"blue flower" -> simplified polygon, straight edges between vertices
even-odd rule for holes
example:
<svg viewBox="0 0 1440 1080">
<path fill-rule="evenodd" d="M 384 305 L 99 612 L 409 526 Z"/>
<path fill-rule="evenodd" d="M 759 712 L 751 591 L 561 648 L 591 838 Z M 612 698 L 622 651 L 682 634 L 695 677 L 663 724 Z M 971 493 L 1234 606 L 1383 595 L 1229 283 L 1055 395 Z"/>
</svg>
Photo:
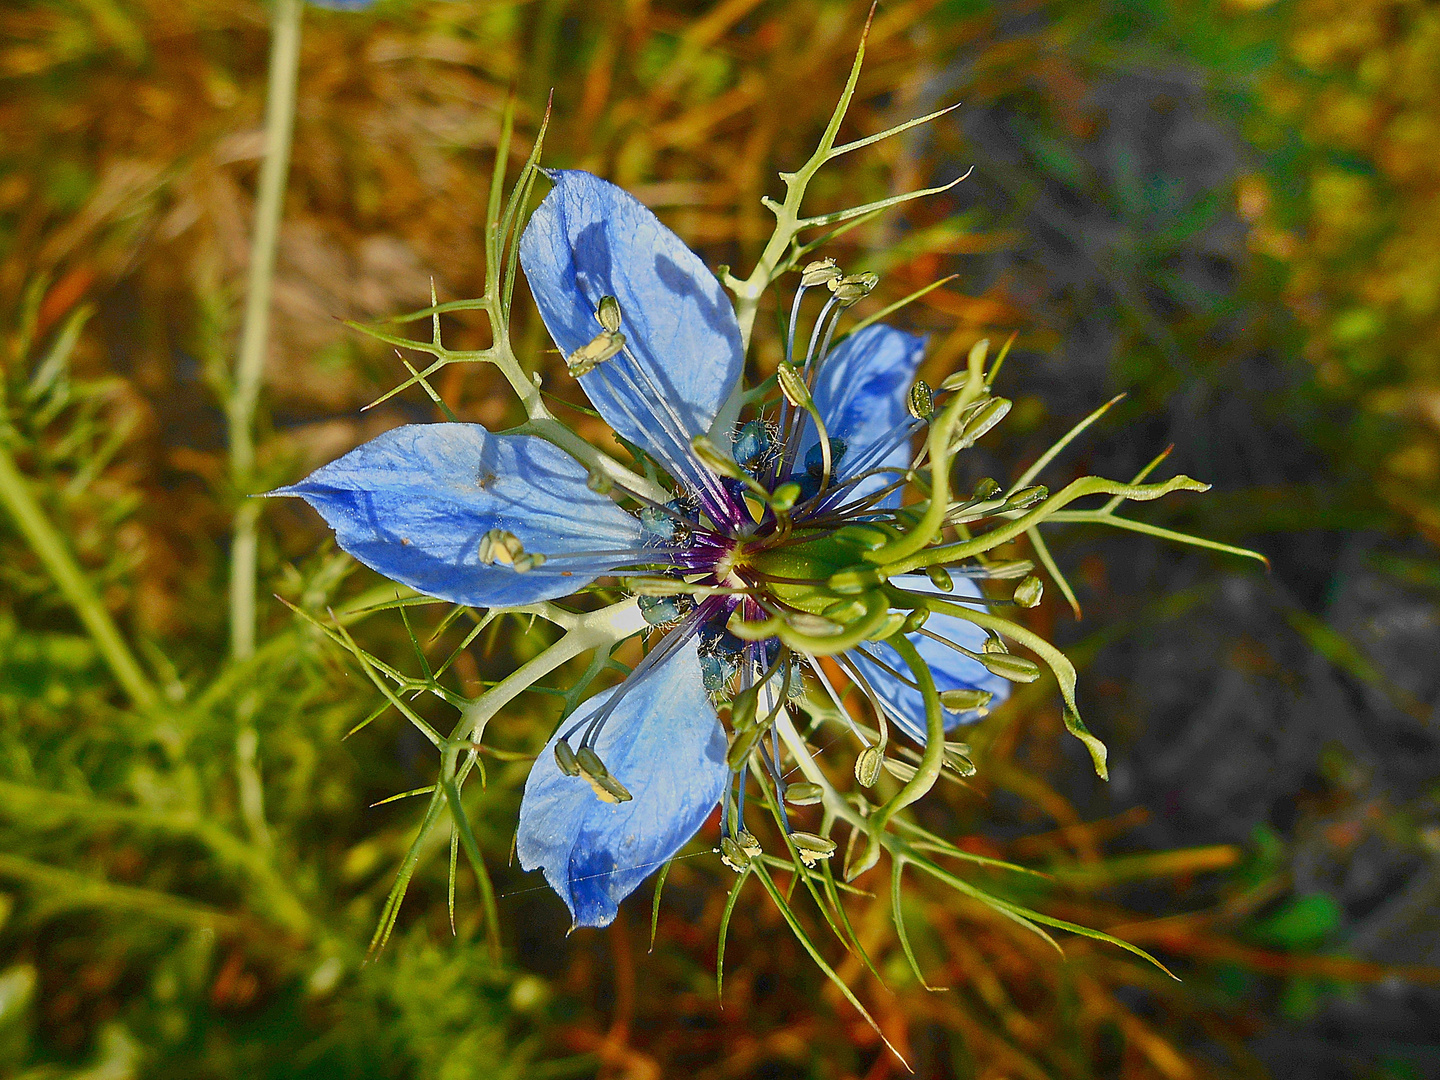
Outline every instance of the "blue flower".
<svg viewBox="0 0 1440 1080">
<path fill-rule="evenodd" d="M 560 725 L 531 771 L 521 805 L 517 851 L 524 868 L 541 868 L 580 926 L 608 925 L 621 900 L 692 838 L 719 803 L 726 803 L 726 833 L 741 836 L 745 760 L 734 810 L 727 795 L 736 781 L 716 704 L 770 677 L 772 701 L 803 678 L 826 679 L 812 655 L 830 653 L 878 709 L 913 740 L 925 742 L 925 701 L 898 651 L 872 637 L 901 613 L 923 609 L 929 596 L 981 606 L 980 590 L 966 576 L 945 593 L 924 575 L 903 575 L 835 593 L 834 576 L 857 562 L 855 545 L 897 514 L 914 436 L 926 423 L 906 406 L 923 350 L 923 340 L 883 325 L 872 325 L 830 347 L 836 321 L 860 285 L 821 264 L 801 285 L 831 293 L 794 371 L 797 400 L 709 442 L 713 423 L 741 377 L 744 357 L 736 314 L 720 284 L 696 255 L 632 196 L 590 174 L 560 170 L 520 240 L 520 260 L 545 324 L 593 405 L 617 433 L 645 451 L 669 478 L 673 497 L 662 505 L 622 486 L 599 494 L 581 464 L 536 436 L 494 434 L 474 424 L 415 425 L 389 431 L 278 493 L 302 497 L 330 523 L 342 548 L 380 573 L 430 595 L 469 606 L 508 607 L 571 595 L 601 577 L 623 574 L 677 587 L 643 590 L 641 611 L 663 634 L 623 684 L 590 699 Z M 946 715 L 947 728 L 982 715 L 983 691 L 1003 700 L 1008 685 L 981 664 L 986 633 L 970 621 L 937 611 L 906 636 L 928 666 L 939 691 L 978 691 Z M 731 720 L 764 727 L 763 715 Z"/>
</svg>

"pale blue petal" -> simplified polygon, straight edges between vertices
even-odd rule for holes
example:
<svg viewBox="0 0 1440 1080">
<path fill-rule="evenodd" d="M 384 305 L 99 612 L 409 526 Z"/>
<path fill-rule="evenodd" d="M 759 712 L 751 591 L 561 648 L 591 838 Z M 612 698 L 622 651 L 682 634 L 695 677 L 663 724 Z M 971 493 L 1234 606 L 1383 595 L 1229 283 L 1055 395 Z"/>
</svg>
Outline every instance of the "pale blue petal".
<svg viewBox="0 0 1440 1080">
<path fill-rule="evenodd" d="M 582 171 L 547 172 L 555 185 L 531 217 L 520 243 L 520 260 L 544 322 L 559 349 L 567 355 L 590 341 L 601 331 L 595 313 L 601 298 L 609 294 L 619 301 L 626 344 L 644 373 L 621 354 L 580 379 L 592 403 L 616 432 L 653 452 L 672 469 L 680 456 L 687 456 L 690 437 L 705 433 L 741 372 L 743 351 L 733 308 L 721 285 L 701 260 L 643 204 L 616 186 Z M 662 430 L 671 420 L 666 405 L 676 416 L 679 441 Z M 619 381 L 622 366 L 634 377 L 639 393 Z"/>
<path fill-rule="evenodd" d="M 910 437 L 896 439 L 897 431 L 912 420 L 906 401 L 924 352 L 925 340 L 882 324 L 874 324 L 843 340 L 822 363 L 814 387 L 814 402 L 831 438 L 844 440 L 847 449 L 835 472 L 840 481 L 874 468 L 889 467 L 903 468 L 910 462 Z M 847 502 L 888 486 L 894 476 L 868 478 L 845 491 Z M 807 424 L 800 460 L 818 440 L 813 424 Z M 899 505 L 898 491 L 880 505 Z"/>
<path fill-rule="evenodd" d="M 896 679 L 871 660 L 872 655 L 910 679 L 909 669 L 894 649 L 883 643 L 867 643 L 849 653 L 872 687 L 891 709 L 892 717 L 905 732 L 922 745 L 925 741 L 926 725 L 924 699 L 919 690 Z M 991 673 L 978 662 L 918 632 L 907 636 L 929 668 L 938 690 L 977 689 L 993 692 L 992 710 L 1008 697 L 1011 683 Z M 949 614 L 931 613 L 924 628 L 975 652 L 980 652 L 987 634 L 976 624 Z M 907 591 L 942 596 L 926 576 L 917 574 L 892 577 L 890 583 Z M 981 591 L 972 579 L 956 577 L 954 589 L 946 598 L 981 597 Z M 973 711 L 959 713 L 945 712 L 945 730 L 979 719 Z"/>
<path fill-rule="evenodd" d="M 633 795 L 632 801 L 617 804 L 599 800 L 584 777 L 567 777 L 556 765 L 553 746 L 563 732 L 607 702 L 616 691 L 607 691 L 589 700 L 557 730 L 531 769 L 521 806 L 516 851 L 524 869 L 542 868 L 549 883 L 566 903 L 577 926 L 606 926 L 616 917 L 618 904 L 693 837 L 720 799 L 729 776 L 725 736 L 701 681 L 696 641 L 692 640 L 628 690 L 600 733 L 595 749 L 608 769 Z M 570 743 L 579 745 L 579 732 Z"/>
<path fill-rule="evenodd" d="M 644 542 L 640 521 L 586 486 L 587 470 L 564 452 L 537 437 L 497 435 L 476 424 L 441 423 L 403 426 L 385 433 L 316 471 L 301 482 L 270 494 L 301 496 L 333 527 L 340 547 L 385 576 L 436 597 L 472 606 L 505 607 L 568 595 L 610 569 L 636 561 L 628 555 L 565 558 L 566 553 L 633 550 Z M 546 555 L 548 562 L 523 574 L 505 565 L 481 565 L 478 554 L 480 540 L 489 529 L 513 532 L 528 551 Z"/>
</svg>

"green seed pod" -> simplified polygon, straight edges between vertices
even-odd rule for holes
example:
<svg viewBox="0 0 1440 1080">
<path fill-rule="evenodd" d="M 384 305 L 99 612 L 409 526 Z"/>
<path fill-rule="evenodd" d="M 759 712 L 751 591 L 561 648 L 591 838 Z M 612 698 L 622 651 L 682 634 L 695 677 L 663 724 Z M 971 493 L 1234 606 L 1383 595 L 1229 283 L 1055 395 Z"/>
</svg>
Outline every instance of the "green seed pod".
<svg viewBox="0 0 1440 1080">
<path fill-rule="evenodd" d="M 1003 419 L 1010 410 L 1013 404 L 1009 399 L 996 397 L 987 400 L 965 421 L 963 426 L 953 440 L 952 449 L 967 449 Z"/>
<path fill-rule="evenodd" d="M 917 774 L 918 770 L 914 765 L 894 758 L 886 757 L 883 763 L 885 770 L 903 783 L 908 783 Z"/>
<path fill-rule="evenodd" d="M 781 361 L 776 372 L 777 382 L 785 399 L 793 407 L 807 410 L 813 406 L 813 399 L 798 368 L 787 362 Z"/>
<path fill-rule="evenodd" d="M 798 831 L 790 833 L 790 839 L 805 866 L 811 866 L 820 860 L 829 858 L 836 850 L 836 843 L 828 838 L 811 833 Z"/>
<path fill-rule="evenodd" d="M 899 612 L 889 612 L 884 621 L 866 636 L 866 640 L 875 641 L 881 641 L 900 631 L 905 622 L 905 615 Z"/>
<path fill-rule="evenodd" d="M 577 378 L 589 373 L 600 364 L 610 359 L 624 349 L 626 339 L 622 333 L 603 329 L 596 337 L 567 356 L 566 363 L 571 375 Z"/>
<path fill-rule="evenodd" d="M 847 624 L 862 617 L 868 610 L 864 602 L 856 599 L 839 599 L 825 609 L 823 613 L 826 618 L 842 624 Z"/>
<path fill-rule="evenodd" d="M 842 275 L 835 260 L 829 257 L 808 263 L 802 270 L 801 286 L 806 289 L 838 280 Z"/>
<path fill-rule="evenodd" d="M 816 637 L 830 637 L 844 632 L 844 626 L 826 617 L 803 612 L 797 612 L 784 615 L 785 623 L 799 633 Z"/>
<path fill-rule="evenodd" d="M 939 696 L 942 706 L 948 710 L 957 712 L 977 709 L 987 706 L 993 698 L 992 692 L 975 689 L 952 689 L 939 692 Z"/>
<path fill-rule="evenodd" d="M 591 747 L 583 745 L 575 753 L 575 758 L 578 766 L 582 772 L 591 777 L 601 777 L 609 775 L 608 770 L 596 753 Z"/>
<path fill-rule="evenodd" d="M 882 766 L 883 756 L 881 752 L 877 747 L 871 746 L 864 749 L 857 758 L 855 766 L 855 776 L 858 783 L 863 787 L 868 788 L 873 786 L 877 780 Z"/>
<path fill-rule="evenodd" d="M 764 735 L 766 729 L 758 724 L 736 732 L 732 739 L 727 754 L 727 765 L 733 771 L 738 771 L 745 763 L 754 747 Z"/>
<path fill-rule="evenodd" d="M 733 839 L 727 836 L 722 836 L 720 843 L 720 849 L 723 863 L 734 871 L 739 872 L 749 866 L 751 858 Z"/>
<path fill-rule="evenodd" d="M 601 298 L 596 313 L 597 320 L 604 330 L 613 333 L 618 331 L 621 323 L 621 311 L 618 301 L 615 297 L 607 295 Z"/>
<path fill-rule="evenodd" d="M 1038 576 L 1031 574 L 1022 579 L 1016 587 L 1013 596 L 1014 601 L 1018 606 L 1026 608 L 1033 608 L 1039 605 L 1043 596 L 1043 582 Z"/>
<path fill-rule="evenodd" d="M 911 386 L 907 398 L 907 409 L 914 418 L 927 421 L 934 413 L 934 393 L 931 387 L 923 379 L 919 379 Z"/>
<path fill-rule="evenodd" d="M 974 502 L 980 502 L 988 500 L 999 494 L 1002 490 L 1000 486 L 994 479 L 986 477 L 978 481 L 969 501 Z"/>
<path fill-rule="evenodd" d="M 581 770 L 574 752 L 563 738 L 554 745 L 554 753 L 557 765 L 561 772 L 568 776 L 575 777 L 581 774 Z"/>
<path fill-rule="evenodd" d="M 791 783 L 786 789 L 784 800 L 792 805 L 799 806 L 814 805 L 823 802 L 823 790 L 820 785 L 807 782 Z"/>
<path fill-rule="evenodd" d="M 884 546 L 890 538 L 885 531 L 872 525 L 858 524 L 849 524 L 836 531 L 832 539 L 838 543 L 864 551 L 875 551 Z"/>
<path fill-rule="evenodd" d="M 1006 653 L 984 653 L 981 662 L 991 673 L 1013 682 L 1028 683 L 1036 681 L 1040 676 L 1040 669 L 1034 662 L 1026 658 Z"/>
<path fill-rule="evenodd" d="M 963 777 L 975 776 L 977 770 L 969 755 L 969 745 L 964 743 L 948 743 L 944 745 L 942 752 L 944 765 L 950 768 Z"/>
<path fill-rule="evenodd" d="M 858 595 L 877 587 L 884 579 L 878 567 L 866 565 L 860 565 L 838 571 L 829 577 L 826 584 L 829 591 L 842 595 Z"/>
<path fill-rule="evenodd" d="M 1048 498 L 1049 494 L 1048 488 L 1043 485 L 1034 485 L 1020 490 L 1009 497 L 1006 502 L 1007 509 L 1014 510 L 1021 510 L 1029 508 Z"/>
<path fill-rule="evenodd" d="M 731 704 L 731 725 L 734 730 L 738 731 L 748 728 L 753 725 L 756 719 L 758 702 L 758 687 L 752 686 L 743 690 L 734 697 Z"/>
<path fill-rule="evenodd" d="M 795 504 L 802 492 L 801 486 L 794 482 L 786 482 L 776 487 L 770 498 L 770 506 L 777 511 L 783 513 L 788 512 Z"/>
<path fill-rule="evenodd" d="M 915 608 L 905 616 L 902 626 L 905 633 L 912 633 L 920 629 L 928 619 L 930 612 L 928 608 Z"/>
<path fill-rule="evenodd" d="M 938 589 L 944 592 L 951 592 L 954 587 L 953 576 L 942 566 L 934 565 L 926 568 L 926 573 L 933 585 Z"/>
<path fill-rule="evenodd" d="M 709 469 L 719 475 L 734 479 L 740 479 L 745 475 L 740 467 L 732 458 L 720 451 L 710 439 L 704 435 L 697 435 L 691 441 L 691 448 L 697 458 Z"/>
</svg>

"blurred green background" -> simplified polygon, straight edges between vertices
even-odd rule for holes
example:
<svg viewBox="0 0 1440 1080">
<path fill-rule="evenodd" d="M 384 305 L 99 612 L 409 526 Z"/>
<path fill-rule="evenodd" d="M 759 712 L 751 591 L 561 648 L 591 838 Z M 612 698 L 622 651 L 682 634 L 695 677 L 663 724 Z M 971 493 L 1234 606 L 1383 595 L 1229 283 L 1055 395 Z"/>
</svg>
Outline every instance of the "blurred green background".
<svg viewBox="0 0 1440 1080">
<path fill-rule="evenodd" d="M 1069 425 L 1115 392 L 1129 396 L 1057 471 L 1127 476 L 1172 442 L 1172 465 L 1217 487 L 1138 515 L 1265 551 L 1273 572 L 1131 536 L 1057 533 L 1053 547 L 1086 608 L 1080 623 L 1053 594 L 1030 616 L 1077 660 L 1089 725 L 1113 747 L 1112 783 L 1101 785 L 1063 733 L 1053 687 L 1037 683 L 973 731 L 979 774 L 970 786 L 935 792 L 920 819 L 974 851 L 1026 862 L 1054 876 L 1016 898 L 1137 942 L 1177 970 L 1181 984 L 1111 948 L 1070 939 L 1063 958 L 987 910 L 911 883 L 904 910 L 929 993 L 899 953 L 884 887 L 851 896 L 850 916 L 883 981 L 837 949 L 830 956 L 922 1078 L 1440 1077 L 1440 284 L 1440 9 L 1422 0 L 891 0 L 878 8 L 858 95 L 841 137 L 860 137 L 959 99 L 961 109 L 822 172 L 811 205 L 825 211 L 976 171 L 953 191 L 851 232 L 830 254 L 883 276 L 863 315 L 949 273 L 959 277 L 902 312 L 942 374 L 981 336 L 1020 335 L 1003 377 L 1018 407 L 966 469 L 1011 478 Z M 357 615 L 394 592 L 338 552 L 303 505 L 265 504 L 260 530 L 261 634 L 252 660 L 229 660 L 226 599 L 231 519 L 237 508 L 221 401 L 237 348 L 263 117 L 270 15 L 259 0 L 10 0 L 0 12 L 0 604 L 0 1076 L 47 1077 L 869 1077 L 906 1074 L 807 959 L 769 904 L 745 893 L 730 926 L 723 1010 L 714 990 L 716 934 L 729 873 L 707 854 L 674 864 L 651 947 L 646 888 L 610 930 L 567 935 L 563 906 L 536 878 L 506 867 L 521 781 L 559 710 L 553 695 L 529 694 L 491 726 L 498 752 L 470 806 L 500 894 L 501 949 L 485 939 L 474 880 L 461 868 L 451 925 L 444 844 L 425 854 L 388 948 L 367 963 L 369 937 L 418 819 L 411 802 L 373 803 L 433 782 L 434 754 L 335 645 L 269 597 L 338 615 L 369 650 L 410 671 L 420 662 L 398 614 Z M 866 11 L 831 0 L 382 1 L 363 13 L 307 10 L 253 491 L 283 484 L 395 423 L 439 418 L 418 389 L 358 412 L 405 376 L 395 353 L 340 324 L 383 317 L 482 291 L 485 198 L 506 99 L 518 100 L 512 176 L 555 94 L 543 163 L 591 169 L 631 189 L 714 265 L 748 268 L 769 230 L 759 199 L 808 153 L 843 83 Z M 500 620 L 450 665 L 451 686 L 472 695 L 545 643 L 523 620 Z M 519 418 L 486 372 L 456 364 L 436 384 L 460 418 L 500 427 Z M 517 315 L 516 348 L 559 399 L 576 402 L 536 318 Z M 420 608 L 415 637 L 437 664 L 463 637 Z M 38 513 L 82 571 L 77 587 L 34 540 Z M 486 326 L 459 316 L 444 326 L 452 347 L 483 345 Z M 105 626 L 117 626 L 138 670 L 118 680 Z M 776 343 L 760 333 L 754 363 L 774 366 Z M 109 618 L 76 610 L 80 587 Z"/>
</svg>

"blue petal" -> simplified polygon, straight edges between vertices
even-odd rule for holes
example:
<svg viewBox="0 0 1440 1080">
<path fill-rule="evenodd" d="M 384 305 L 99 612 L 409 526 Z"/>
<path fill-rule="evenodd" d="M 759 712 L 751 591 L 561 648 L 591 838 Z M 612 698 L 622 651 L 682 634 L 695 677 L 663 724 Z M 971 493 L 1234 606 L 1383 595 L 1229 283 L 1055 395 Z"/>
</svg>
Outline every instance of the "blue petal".
<svg viewBox="0 0 1440 1080">
<path fill-rule="evenodd" d="M 505 607 L 568 595 L 614 567 L 636 561 L 630 556 L 564 558 L 566 553 L 634 549 L 644 541 L 638 520 L 586 486 L 587 470 L 560 449 L 536 437 L 495 435 L 475 424 L 439 423 L 404 426 L 387 432 L 275 494 L 303 497 L 335 529 L 338 545 L 377 572 L 427 594 L 470 606 Z M 513 532 L 528 551 L 546 555 L 548 562 L 523 574 L 503 564 L 482 565 L 477 554 L 480 540 L 489 529 Z"/>
<path fill-rule="evenodd" d="M 615 918 L 618 904 L 689 841 L 718 803 L 728 778 L 725 737 L 702 683 L 696 641 L 691 641 L 628 690 L 600 733 L 595 749 L 608 769 L 633 795 L 632 801 L 615 804 L 600 801 L 584 778 L 565 776 L 556 765 L 553 747 L 563 732 L 611 699 L 614 689 L 592 698 L 558 728 L 530 772 L 521 806 L 516 851 L 524 869 L 543 868 L 546 879 L 569 907 L 576 926 L 606 926 Z"/>
<path fill-rule="evenodd" d="M 910 459 L 910 438 L 895 439 L 898 430 L 912 420 L 907 408 L 908 391 L 915 378 L 924 351 L 925 339 L 876 323 L 846 338 L 824 359 L 816 379 L 813 400 L 831 438 L 843 439 L 847 447 L 836 473 L 840 480 L 878 467 L 905 467 Z M 894 477 L 884 476 L 866 479 L 846 491 L 847 502 L 887 486 Z M 819 440 L 813 425 L 807 425 L 800 458 Z M 881 505 L 899 505 L 898 491 Z"/>
<path fill-rule="evenodd" d="M 672 469 L 688 452 L 689 438 L 706 432 L 742 368 L 742 346 L 734 311 L 719 282 L 698 257 L 646 207 L 622 189 L 582 171 L 548 172 L 555 185 L 533 214 L 520 242 L 520 259 L 543 320 L 558 348 L 567 355 L 595 338 L 601 329 L 595 315 L 602 296 L 615 296 L 621 308 L 621 331 L 642 373 L 622 353 L 581 378 L 582 386 L 597 410 L 618 433 L 653 452 Z M 664 405 L 675 413 L 684 444 L 660 431 L 669 418 Z M 640 393 L 619 379 L 621 366 L 633 377 Z"/>
<path fill-rule="evenodd" d="M 849 653 L 875 691 L 892 710 L 892 717 L 905 732 L 922 745 L 926 742 L 925 706 L 921 692 L 897 679 L 872 661 L 872 655 L 910 679 L 909 669 L 894 649 L 883 643 L 867 643 Z M 929 667 L 938 691 L 957 689 L 977 689 L 994 693 L 992 708 L 1008 698 L 1011 683 L 991 673 L 980 663 L 920 633 L 906 635 Z M 965 619 L 942 613 L 932 613 L 924 628 L 975 652 L 981 652 L 986 635 L 981 628 Z M 909 591 L 941 596 L 925 575 L 901 575 L 890 579 L 891 584 Z M 956 578 L 954 590 L 947 597 L 981 597 L 981 591 L 972 579 Z M 979 719 L 974 712 L 952 713 L 947 711 L 945 715 L 945 730 Z"/>
</svg>

